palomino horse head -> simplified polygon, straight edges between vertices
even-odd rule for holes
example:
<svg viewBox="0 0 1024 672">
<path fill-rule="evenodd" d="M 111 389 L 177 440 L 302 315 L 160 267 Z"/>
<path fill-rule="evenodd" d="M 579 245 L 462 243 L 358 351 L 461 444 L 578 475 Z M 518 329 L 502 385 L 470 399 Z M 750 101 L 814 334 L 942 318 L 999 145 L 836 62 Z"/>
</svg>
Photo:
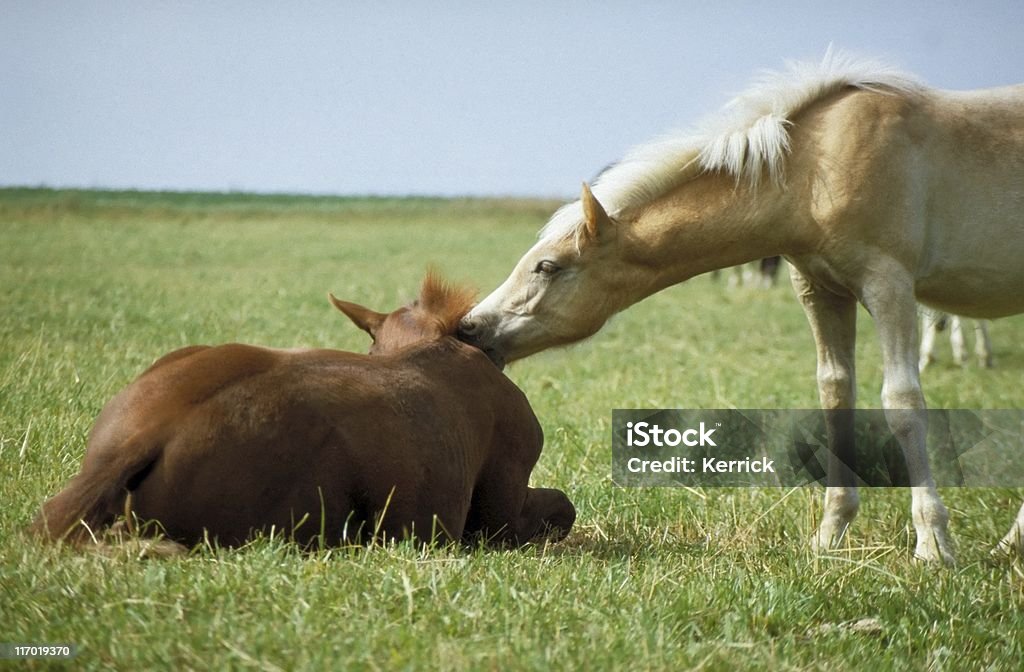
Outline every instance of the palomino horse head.
<svg viewBox="0 0 1024 672">
<path fill-rule="evenodd" d="M 368 354 L 385 354 L 421 342 L 435 340 L 455 334 L 460 320 L 473 305 L 475 291 L 469 288 L 452 286 L 433 271 L 429 271 L 423 281 L 418 299 L 412 303 L 388 314 L 380 313 L 357 304 L 337 299 L 332 293 L 328 296 L 333 305 L 372 337 L 373 341 Z"/>
<path fill-rule="evenodd" d="M 634 289 L 640 274 L 638 263 L 630 258 L 627 231 L 608 215 L 585 183 L 580 201 L 566 206 L 552 220 L 567 221 L 568 226 L 548 231 L 520 260 L 506 281 L 463 318 L 459 328 L 459 338 L 482 349 L 499 366 L 550 347 L 574 342 L 595 334 L 612 314 L 629 304 L 622 292 Z"/>
</svg>

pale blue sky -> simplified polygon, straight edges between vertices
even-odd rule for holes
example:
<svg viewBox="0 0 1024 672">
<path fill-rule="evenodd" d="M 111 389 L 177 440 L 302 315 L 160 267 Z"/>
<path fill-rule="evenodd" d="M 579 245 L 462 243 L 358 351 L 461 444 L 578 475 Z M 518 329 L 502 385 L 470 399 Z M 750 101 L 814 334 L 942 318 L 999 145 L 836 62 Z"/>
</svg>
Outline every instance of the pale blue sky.
<svg viewBox="0 0 1024 672">
<path fill-rule="evenodd" d="M 609 2 L 61 2 L 0 0 L 0 184 L 159 189 L 234 190 L 347 194 L 532 195 L 564 197 L 632 145 L 711 114 L 763 68 L 779 68 L 785 59 L 819 59 L 828 45 L 891 62 L 942 88 L 976 88 L 1024 81 L 1024 4 L 1021 0 L 957 2 L 645 2 Z"/>
</svg>

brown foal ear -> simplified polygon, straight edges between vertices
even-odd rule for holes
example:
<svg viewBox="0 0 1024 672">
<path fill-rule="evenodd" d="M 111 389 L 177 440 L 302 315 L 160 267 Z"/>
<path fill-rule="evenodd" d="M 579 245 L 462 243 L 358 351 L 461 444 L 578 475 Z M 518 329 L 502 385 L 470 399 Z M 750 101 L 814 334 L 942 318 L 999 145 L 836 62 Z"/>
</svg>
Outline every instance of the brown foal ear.
<svg viewBox="0 0 1024 672">
<path fill-rule="evenodd" d="M 347 316 L 356 326 L 365 331 L 373 337 L 375 337 L 377 331 L 384 322 L 387 316 L 386 314 L 379 313 L 354 303 L 344 301 L 337 299 L 332 293 L 328 293 L 329 300 L 336 308 Z"/>
<path fill-rule="evenodd" d="M 588 184 L 584 181 L 582 185 L 581 202 L 583 208 L 586 230 L 588 237 L 592 240 L 597 240 L 612 224 L 611 220 L 603 207 L 593 194 Z"/>
</svg>

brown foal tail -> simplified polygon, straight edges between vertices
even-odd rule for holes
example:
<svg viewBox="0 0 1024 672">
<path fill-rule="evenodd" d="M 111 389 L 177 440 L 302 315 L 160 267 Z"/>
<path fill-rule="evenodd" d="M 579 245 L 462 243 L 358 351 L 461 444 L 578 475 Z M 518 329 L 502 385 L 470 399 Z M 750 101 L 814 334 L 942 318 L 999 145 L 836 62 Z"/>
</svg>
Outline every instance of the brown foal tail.
<svg viewBox="0 0 1024 672">
<path fill-rule="evenodd" d="M 116 514 L 116 505 L 125 493 L 113 483 L 99 482 L 95 479 L 90 479 L 83 473 L 73 479 L 65 489 L 44 504 L 29 528 L 30 533 L 47 541 L 65 541 L 73 543 L 85 542 L 90 538 L 90 530 L 96 530 L 112 522 Z"/>
<path fill-rule="evenodd" d="M 110 524 L 122 510 L 129 488 L 136 487 L 152 467 L 161 450 L 159 445 L 141 449 L 136 445 L 129 444 L 116 449 L 101 449 L 95 454 L 87 454 L 81 472 L 71 480 L 61 492 L 44 503 L 40 511 L 28 528 L 29 533 L 45 541 L 56 542 L 62 541 L 77 544 L 89 541 L 97 530 Z"/>
</svg>

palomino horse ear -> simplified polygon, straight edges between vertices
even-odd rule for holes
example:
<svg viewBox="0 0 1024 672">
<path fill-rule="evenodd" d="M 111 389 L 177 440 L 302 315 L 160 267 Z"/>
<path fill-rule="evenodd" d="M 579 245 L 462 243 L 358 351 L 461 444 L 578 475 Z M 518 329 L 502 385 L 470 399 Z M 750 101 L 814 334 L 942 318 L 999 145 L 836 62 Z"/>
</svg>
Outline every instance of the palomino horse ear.
<svg viewBox="0 0 1024 672">
<path fill-rule="evenodd" d="M 354 303 L 344 301 L 337 299 L 332 293 L 328 293 L 329 300 L 337 309 L 343 313 L 357 326 L 375 338 L 377 331 L 387 318 L 386 314 L 379 313 Z"/>
<path fill-rule="evenodd" d="M 603 207 L 593 194 L 588 184 L 584 181 L 582 185 L 581 202 L 583 208 L 586 232 L 589 238 L 596 241 L 612 224 L 611 220 Z"/>
</svg>

